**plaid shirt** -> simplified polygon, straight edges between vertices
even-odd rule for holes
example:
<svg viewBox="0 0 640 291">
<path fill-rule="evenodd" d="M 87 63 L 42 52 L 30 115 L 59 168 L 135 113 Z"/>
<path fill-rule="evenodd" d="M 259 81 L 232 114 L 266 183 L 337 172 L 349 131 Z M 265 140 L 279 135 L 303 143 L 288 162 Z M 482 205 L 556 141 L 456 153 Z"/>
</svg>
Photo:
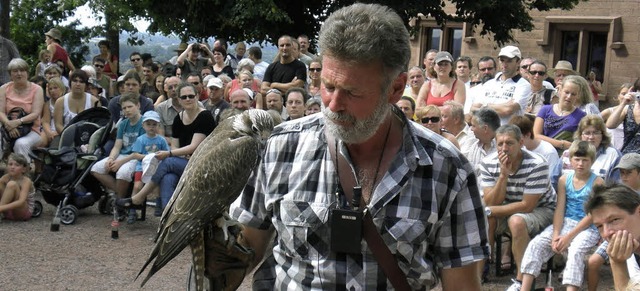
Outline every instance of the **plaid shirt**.
<svg viewBox="0 0 640 291">
<path fill-rule="evenodd" d="M 275 290 L 387 290 L 393 289 L 363 239 L 361 256 L 331 252 L 329 211 L 337 205 L 335 194 L 337 187 L 336 169 L 325 139 L 322 113 L 282 124 L 274 132 L 269 140 L 263 160 L 250 179 L 242 194 L 232 205 L 230 215 L 248 226 L 266 230 L 273 225 L 278 234 L 273 251 L 276 263 L 276 275 Z M 447 140 L 406 119 L 403 128 L 403 145 L 375 190 L 367 206 L 384 241 L 395 256 L 413 289 L 425 289 L 437 283 L 437 269 L 458 267 L 488 258 L 487 224 L 474 173 L 470 165 Z"/>
</svg>

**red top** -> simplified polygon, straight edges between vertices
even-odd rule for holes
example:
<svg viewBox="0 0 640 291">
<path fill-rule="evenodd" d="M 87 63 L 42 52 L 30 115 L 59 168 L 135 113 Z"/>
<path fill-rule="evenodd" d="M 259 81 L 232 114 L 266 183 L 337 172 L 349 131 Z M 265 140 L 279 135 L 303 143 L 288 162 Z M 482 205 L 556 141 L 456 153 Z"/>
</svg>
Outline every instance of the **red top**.
<svg viewBox="0 0 640 291">
<path fill-rule="evenodd" d="M 67 68 L 67 62 L 69 58 L 67 51 L 61 46 L 57 43 L 53 43 L 55 46 L 55 51 L 53 55 L 52 56 L 51 63 L 55 63 L 59 60 L 63 62 L 64 69 L 65 68 Z"/>
<path fill-rule="evenodd" d="M 110 77 L 111 79 L 115 80 L 117 79 L 117 75 L 116 72 L 112 71 L 112 70 L 110 67 L 110 63 L 108 62 L 106 62 L 103 71 L 103 73 Z M 117 56 L 112 55 L 111 58 L 111 62 L 116 61 L 118 60 Z"/>
<path fill-rule="evenodd" d="M 457 80 L 457 79 L 453 81 L 452 88 L 448 93 L 439 97 L 436 97 L 431 94 L 431 87 L 427 92 L 426 105 L 428 105 L 443 106 L 446 101 L 450 100 L 454 100 L 454 97 L 456 92 L 455 87 Z"/>
</svg>

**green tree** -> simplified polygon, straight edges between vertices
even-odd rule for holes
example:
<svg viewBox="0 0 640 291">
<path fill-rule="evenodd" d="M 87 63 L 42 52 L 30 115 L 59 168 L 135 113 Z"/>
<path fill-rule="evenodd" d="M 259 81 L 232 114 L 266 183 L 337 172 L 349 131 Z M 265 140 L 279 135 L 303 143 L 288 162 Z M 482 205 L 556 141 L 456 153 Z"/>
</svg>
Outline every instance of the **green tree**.
<svg viewBox="0 0 640 291">
<path fill-rule="evenodd" d="M 44 34 L 50 29 L 56 27 L 61 31 L 63 37 L 62 42 L 62 46 L 66 48 L 73 63 L 78 67 L 85 63 L 85 57 L 89 51 L 87 45 L 91 32 L 90 28 L 80 28 L 80 21 L 75 21 L 65 25 L 61 25 L 66 19 L 74 15 L 73 11 L 75 7 L 67 5 L 59 5 L 55 1 L 43 0 L 14 0 L 11 4 L 11 11 L 10 28 L 12 39 L 15 42 L 22 57 L 33 67 L 37 64 L 38 60 L 39 51 L 46 48 Z"/>
<path fill-rule="evenodd" d="M 446 5 L 455 5 L 455 15 L 448 15 L 443 9 L 445 5 L 445 0 L 376 0 L 372 1 L 348 0 L 240 0 L 231 1 L 211 0 L 142 0 L 142 6 L 146 8 L 146 15 L 151 21 L 150 32 L 175 33 L 185 39 L 192 38 L 203 39 L 213 36 L 226 38 L 230 40 L 271 41 L 284 34 L 296 35 L 304 33 L 314 38 L 324 20 L 332 12 L 342 7 L 358 2 L 378 3 L 389 6 L 396 10 L 408 25 L 411 19 L 420 14 L 433 16 L 440 25 L 450 21 L 467 22 L 475 26 L 482 36 L 493 32 L 493 38 L 498 44 L 513 41 L 513 30 L 529 31 L 533 28 L 532 19 L 528 12 L 534 9 L 544 11 L 555 8 L 571 9 L 581 0 L 448 0 Z"/>
</svg>

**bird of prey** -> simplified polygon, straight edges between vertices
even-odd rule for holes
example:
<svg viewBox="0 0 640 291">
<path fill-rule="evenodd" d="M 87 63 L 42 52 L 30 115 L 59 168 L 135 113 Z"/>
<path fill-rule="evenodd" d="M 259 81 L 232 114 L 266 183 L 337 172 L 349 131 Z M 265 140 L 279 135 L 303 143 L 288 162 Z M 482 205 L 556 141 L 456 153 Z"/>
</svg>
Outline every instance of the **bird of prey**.
<svg viewBox="0 0 640 291">
<path fill-rule="evenodd" d="M 149 278 L 176 256 L 187 246 L 191 247 L 196 278 L 196 284 L 198 291 L 203 289 L 205 263 L 204 250 L 204 229 L 228 211 L 228 207 L 239 195 L 254 168 L 259 162 L 263 143 L 269 136 L 273 128 L 280 120 L 275 118 L 272 113 L 263 110 L 251 109 L 223 120 L 209 136 L 194 151 L 162 216 L 156 239 L 156 244 L 149 257 L 136 278 L 140 276 L 153 260 L 153 265 L 142 283 L 143 287 Z"/>
</svg>

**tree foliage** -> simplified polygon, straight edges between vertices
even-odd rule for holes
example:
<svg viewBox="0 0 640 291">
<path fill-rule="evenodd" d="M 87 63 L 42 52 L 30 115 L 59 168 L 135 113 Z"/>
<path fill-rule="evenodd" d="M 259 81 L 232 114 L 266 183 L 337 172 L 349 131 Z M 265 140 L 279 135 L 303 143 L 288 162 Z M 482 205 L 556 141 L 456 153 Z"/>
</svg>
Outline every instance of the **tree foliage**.
<svg viewBox="0 0 640 291">
<path fill-rule="evenodd" d="M 39 50 L 46 49 L 45 38 L 44 34 L 50 29 L 56 27 L 61 31 L 63 37 L 62 42 L 62 46 L 66 48 L 73 63 L 79 65 L 84 64 L 84 58 L 89 51 L 87 44 L 91 33 L 90 28 L 80 28 L 80 21 L 75 21 L 64 25 L 60 24 L 73 15 L 74 6 L 70 5 L 62 5 L 54 1 L 46 0 L 18 0 L 11 3 L 11 12 L 10 27 L 12 39 L 16 45 L 22 57 L 34 68 L 38 61 Z"/>
<path fill-rule="evenodd" d="M 150 32 L 175 33 L 185 39 L 192 38 L 203 39 L 210 37 L 224 37 L 231 40 L 273 41 L 283 34 L 297 35 L 306 34 L 314 38 L 323 22 L 330 13 L 340 8 L 357 2 L 378 3 L 391 7 L 409 24 L 411 19 L 420 14 L 433 17 L 441 26 L 448 21 L 465 22 L 472 24 L 482 36 L 492 33 L 494 39 L 498 44 L 513 41 L 513 30 L 531 31 L 533 26 L 529 12 L 534 9 L 544 11 L 556 8 L 571 9 L 582 0 L 447 0 L 374 0 L 370 1 L 344 0 L 237 0 L 233 1 L 217 0 L 142 0 L 142 6 L 146 8 L 147 16 L 151 21 Z M 454 15 L 447 14 L 444 9 L 445 5 L 453 5 L 456 11 Z"/>
</svg>

